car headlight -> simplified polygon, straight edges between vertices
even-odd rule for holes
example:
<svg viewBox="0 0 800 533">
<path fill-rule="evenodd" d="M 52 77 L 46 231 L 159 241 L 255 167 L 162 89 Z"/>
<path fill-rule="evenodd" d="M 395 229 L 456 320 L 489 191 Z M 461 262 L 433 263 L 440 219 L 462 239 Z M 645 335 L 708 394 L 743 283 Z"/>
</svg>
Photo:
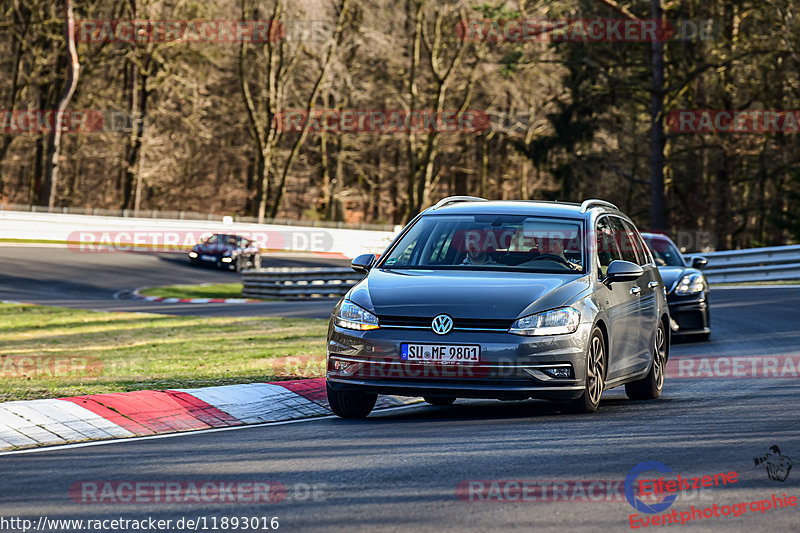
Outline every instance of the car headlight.
<svg viewBox="0 0 800 533">
<path fill-rule="evenodd" d="M 195 258 L 199 255 L 194 251 L 190 251 L 188 255 L 189 255 L 190 258 Z"/>
<path fill-rule="evenodd" d="M 513 334 L 530 336 L 541 335 L 553 335 L 573 333 L 577 330 L 580 320 L 580 313 L 575 309 L 571 307 L 565 307 L 523 317 L 516 320 L 508 331 Z"/>
<path fill-rule="evenodd" d="M 363 331 L 376 329 L 380 328 L 378 319 L 375 315 L 355 304 L 346 300 L 339 308 L 334 318 L 335 325 L 344 328 Z"/>
<path fill-rule="evenodd" d="M 689 274 L 684 276 L 677 284 L 674 293 L 680 295 L 689 295 L 701 293 L 706 287 L 705 277 L 701 274 L 697 273 L 695 274 Z"/>
</svg>

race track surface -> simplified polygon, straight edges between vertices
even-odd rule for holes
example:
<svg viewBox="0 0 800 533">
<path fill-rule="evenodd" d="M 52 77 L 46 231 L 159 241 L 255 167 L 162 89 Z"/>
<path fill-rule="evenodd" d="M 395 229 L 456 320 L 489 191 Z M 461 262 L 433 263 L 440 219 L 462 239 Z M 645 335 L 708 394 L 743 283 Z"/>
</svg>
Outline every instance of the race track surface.
<svg viewBox="0 0 800 533">
<path fill-rule="evenodd" d="M 335 302 L 331 300 L 251 303 L 245 304 L 168 304 L 126 299 L 126 294 L 136 288 L 174 284 L 231 283 L 239 281 L 240 276 L 233 272 L 204 267 L 192 267 L 184 254 L 166 254 L 122 252 L 76 252 L 61 246 L 5 246 L 0 246 L 0 300 L 20 301 L 47 305 L 82 308 L 105 311 L 146 312 L 181 315 L 236 316 L 274 316 L 327 318 Z M 266 254 L 263 258 L 263 267 L 349 266 L 349 261 L 320 256 L 295 254 Z"/>
<path fill-rule="evenodd" d="M 773 494 L 800 497 L 800 379 L 788 373 L 781 377 L 737 377 L 668 378 L 661 400 L 629 402 L 620 388 L 605 392 L 600 410 L 595 415 L 563 415 L 550 402 L 459 401 L 451 407 L 415 406 L 374 414 L 365 421 L 348 421 L 330 418 L 283 424 L 40 451 L 0 456 L 0 514 L 4 517 L 63 519 L 199 519 L 221 526 L 224 517 L 278 517 L 280 531 L 630 531 L 630 514 L 637 513 L 625 499 L 622 482 L 634 466 L 645 461 L 660 461 L 685 478 L 736 471 L 738 482 L 682 495 L 665 513 L 770 499 Z M 800 361 L 800 290 L 776 288 L 712 290 L 712 341 L 674 345 L 671 357 L 703 356 L 711 363 L 738 357 L 790 357 Z M 154 265 L 171 265 L 167 259 L 133 257 L 103 268 L 74 262 L 63 266 L 64 279 L 53 296 L 37 292 L 36 279 L 53 279 L 55 272 L 38 261 L 26 264 L 24 256 L 13 270 L 5 254 L 0 298 L 88 304 L 92 293 L 104 305 L 117 281 L 126 287 L 176 281 L 170 270 L 149 268 Z M 92 486 L 80 482 L 98 483 L 179 482 L 185 489 L 190 483 L 277 482 L 287 490 L 280 502 L 197 501 L 183 491 L 177 502 L 123 501 L 131 492 L 106 495 L 105 503 L 91 503 Z M 684 526 L 701 531 L 797 531 L 800 526 L 800 506 L 703 519 Z M 764 465 L 756 466 L 754 459 L 767 455 L 776 444 L 785 458 L 796 461 L 784 481 L 770 480 Z M 548 487 L 544 500 L 536 490 L 528 501 L 497 501 L 522 496 L 505 479 Z M 226 273 L 179 269 L 184 275 L 207 281 L 231 279 Z M 593 492 L 590 497 L 574 491 L 575 483 L 584 488 L 598 480 L 610 496 Z M 566 483 L 570 489 L 553 497 L 553 482 Z M 487 489 L 457 492 L 457 486 Z M 501 492 L 489 492 L 495 479 Z M 246 308 L 265 314 L 259 305 Z M 642 478 L 658 477 L 652 470 Z"/>
</svg>

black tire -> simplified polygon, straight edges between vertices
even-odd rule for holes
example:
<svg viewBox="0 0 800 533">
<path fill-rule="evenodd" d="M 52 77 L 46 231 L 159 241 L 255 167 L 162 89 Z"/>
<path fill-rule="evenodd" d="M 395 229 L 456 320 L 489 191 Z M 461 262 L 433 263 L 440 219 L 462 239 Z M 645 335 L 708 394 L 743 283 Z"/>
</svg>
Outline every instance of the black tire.
<svg viewBox="0 0 800 533">
<path fill-rule="evenodd" d="M 241 256 L 233 260 L 231 264 L 232 268 L 235 272 L 239 273 L 243 270 L 244 266 Z"/>
<path fill-rule="evenodd" d="M 258 254 L 255 254 L 252 260 L 252 268 L 255 269 L 260 269 L 262 265 L 262 259 L 261 254 L 256 253 Z"/>
<path fill-rule="evenodd" d="M 585 389 L 579 398 L 563 405 L 563 410 L 572 413 L 592 413 L 597 411 L 602 393 L 605 387 L 605 381 L 607 370 L 607 357 L 603 333 L 599 327 L 595 327 L 591 334 L 587 350 L 586 385 Z"/>
<path fill-rule="evenodd" d="M 660 397 L 663 388 L 665 375 L 665 370 L 668 349 L 666 328 L 663 322 L 659 321 L 652 347 L 653 353 L 653 363 L 649 373 L 645 378 L 629 383 L 625 385 L 626 394 L 630 400 L 639 400 L 656 399 Z"/>
<path fill-rule="evenodd" d="M 326 384 L 328 401 L 331 411 L 339 417 L 349 419 L 361 419 L 365 418 L 370 414 L 374 407 L 377 399 L 377 394 L 373 394 L 354 392 L 340 392 L 333 390 L 329 384 Z"/>
<path fill-rule="evenodd" d="M 423 397 L 424 401 L 432 405 L 437 406 L 447 406 L 451 405 L 455 402 L 456 398 L 454 397 Z"/>
</svg>

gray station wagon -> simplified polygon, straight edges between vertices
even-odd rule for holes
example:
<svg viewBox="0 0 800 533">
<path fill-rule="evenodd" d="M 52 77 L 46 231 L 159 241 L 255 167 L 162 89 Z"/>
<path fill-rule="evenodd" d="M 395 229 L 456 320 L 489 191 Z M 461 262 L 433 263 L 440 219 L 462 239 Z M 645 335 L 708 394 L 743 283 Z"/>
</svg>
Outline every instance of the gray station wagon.
<svg viewBox="0 0 800 533">
<path fill-rule="evenodd" d="M 670 321 L 664 286 L 651 254 L 632 221 L 609 202 L 589 199 L 581 204 L 529 201 L 492 201 L 471 197 L 450 197 L 421 213 L 405 227 L 380 258 L 371 253 L 354 258 L 351 267 L 367 275 L 334 306 L 327 338 L 327 394 L 332 411 L 343 418 L 364 418 L 373 410 L 378 394 L 421 396 L 432 405 L 449 405 L 458 398 L 522 399 L 535 398 L 559 401 L 567 412 L 596 412 L 603 390 L 623 385 L 631 399 L 652 399 L 661 396 L 669 350 Z"/>
</svg>

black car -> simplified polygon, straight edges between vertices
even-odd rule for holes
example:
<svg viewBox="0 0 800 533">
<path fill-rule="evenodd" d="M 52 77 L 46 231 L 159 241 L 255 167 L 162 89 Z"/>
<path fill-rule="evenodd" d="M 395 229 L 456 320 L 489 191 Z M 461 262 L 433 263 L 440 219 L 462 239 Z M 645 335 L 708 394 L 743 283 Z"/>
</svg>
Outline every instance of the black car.
<svg viewBox="0 0 800 533">
<path fill-rule="evenodd" d="M 239 272 L 246 268 L 261 268 L 261 256 L 259 246 L 242 236 L 230 234 L 213 234 L 205 241 L 194 246 L 188 255 L 191 264 L 196 265 L 206 264 Z"/>
<path fill-rule="evenodd" d="M 372 253 L 355 258 L 353 268 L 368 274 L 339 301 L 332 314 L 327 341 L 327 393 L 332 412 L 344 418 L 366 417 L 373 408 L 378 394 L 420 396 L 433 405 L 448 405 L 458 398 L 522 399 L 537 398 L 559 402 L 565 411 L 595 412 L 604 390 L 623 385 L 631 399 L 655 399 L 661 395 L 669 349 L 669 315 L 661 277 L 650 252 L 630 219 L 608 202 L 591 199 L 579 204 L 557 202 L 491 201 L 469 197 L 452 197 L 421 213 L 401 233 L 379 259 Z"/>
<path fill-rule="evenodd" d="M 652 252 L 666 288 L 671 318 L 671 327 L 673 336 L 690 338 L 694 340 L 707 340 L 710 335 L 710 324 L 708 291 L 708 284 L 701 270 L 707 263 L 707 259 L 701 256 L 693 256 L 689 264 L 672 240 L 664 234 L 643 233 L 642 235 Z"/>
</svg>

